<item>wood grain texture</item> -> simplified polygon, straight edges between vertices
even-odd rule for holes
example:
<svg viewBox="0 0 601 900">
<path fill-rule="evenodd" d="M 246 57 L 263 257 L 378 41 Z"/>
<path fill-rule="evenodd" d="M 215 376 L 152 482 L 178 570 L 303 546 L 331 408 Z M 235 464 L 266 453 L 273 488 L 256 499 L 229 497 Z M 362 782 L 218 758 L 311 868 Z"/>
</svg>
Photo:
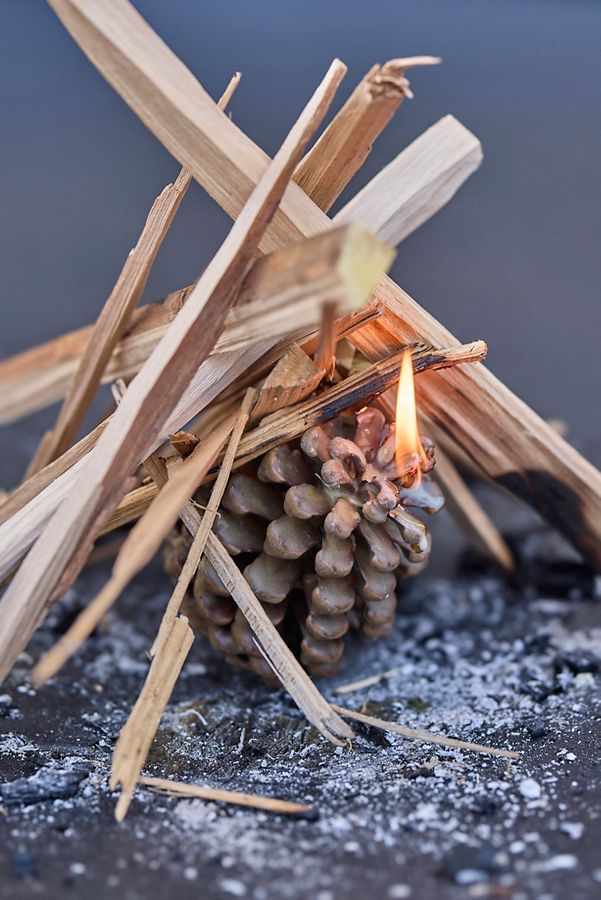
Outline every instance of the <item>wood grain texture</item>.
<svg viewBox="0 0 601 900">
<path fill-rule="evenodd" d="M 412 96 L 405 73 L 407 69 L 418 66 L 431 65 L 441 61 L 435 57 L 413 57 L 404 59 L 393 59 L 382 65 L 374 65 L 360 82 L 337 114 L 299 165 L 293 179 L 314 201 L 326 213 L 358 171 L 371 151 L 374 142 L 389 122 L 406 96 Z"/>
<path fill-rule="evenodd" d="M 358 225 L 350 224 L 295 243 L 256 260 L 242 284 L 235 306 L 229 311 L 224 329 L 211 353 L 240 350 L 257 339 L 280 338 L 289 332 L 293 321 L 297 327 L 311 328 L 320 322 L 322 305 L 329 302 L 336 303 L 341 314 L 356 309 L 376 285 L 381 275 L 392 262 L 394 251 Z M 0 423 L 8 422 L 41 408 L 63 396 L 81 363 L 81 355 L 90 342 L 93 328 L 72 332 L 0 362 Z M 193 290 L 192 286 L 169 294 L 162 305 L 154 304 L 138 311 L 127 334 L 117 344 L 100 378 L 104 383 L 122 377 L 133 377 L 157 345 Z"/>
<path fill-rule="evenodd" d="M 78 473 L 83 464 L 83 458 L 95 445 L 106 422 L 83 439 L 71 450 L 20 486 L 5 502 L 12 508 L 11 516 L 3 521 L 4 505 L 0 510 L 0 579 L 9 573 L 40 533 L 60 503 L 71 491 Z M 168 420 L 160 437 L 147 447 L 147 454 L 153 452 L 169 434 L 177 431 L 201 410 L 223 395 L 227 398 L 238 395 L 248 386 L 266 374 L 288 348 L 293 340 L 306 338 L 305 329 L 301 329 L 301 334 L 294 333 L 274 346 L 270 341 L 253 343 L 243 352 L 219 353 L 200 366 Z M 380 304 L 372 302 L 355 312 L 344 315 L 338 321 L 339 334 L 349 334 L 362 324 L 375 318 L 380 312 Z M 130 511 L 124 516 L 118 507 L 105 526 L 108 530 L 133 520 Z M 315 339 L 310 338 L 302 345 L 306 352 L 314 352 Z"/>
<path fill-rule="evenodd" d="M 450 114 L 436 123 L 403 150 L 368 183 L 333 219 L 336 224 L 354 221 L 369 224 L 369 228 L 392 245 L 399 243 L 442 208 L 482 163 L 482 150 L 479 140 Z"/>
</svg>

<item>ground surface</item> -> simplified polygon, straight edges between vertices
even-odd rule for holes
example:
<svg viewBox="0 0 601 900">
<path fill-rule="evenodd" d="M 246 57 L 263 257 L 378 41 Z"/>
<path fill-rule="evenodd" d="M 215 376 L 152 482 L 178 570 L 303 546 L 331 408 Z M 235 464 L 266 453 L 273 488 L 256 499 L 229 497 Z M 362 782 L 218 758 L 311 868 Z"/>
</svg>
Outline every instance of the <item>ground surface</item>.
<svg viewBox="0 0 601 900">
<path fill-rule="evenodd" d="M 295 820 L 198 801 L 167 798 L 139 789 L 125 823 L 116 825 L 106 778 L 112 747 L 146 673 L 145 655 L 168 589 L 158 563 L 133 585 L 102 634 L 97 634 L 61 677 L 38 693 L 26 681 L 32 660 L 60 634 L 84 598 L 89 598 L 107 575 L 106 565 L 89 569 L 77 589 L 53 615 L 17 667 L 0 703 L 0 783 L 41 774 L 24 784 L 0 788 L 0 897 L 162 898 L 166 897 L 335 898 L 341 897 L 422 898 L 440 897 L 585 898 L 600 895 L 599 821 L 601 726 L 601 616 L 594 579 L 580 567 L 530 571 L 517 591 L 488 574 L 465 573 L 453 578 L 422 578 L 405 597 L 396 632 L 383 642 L 353 645 L 341 676 L 323 686 L 327 695 L 354 708 L 417 727 L 521 751 L 517 763 L 418 743 L 359 727 L 351 749 L 330 748 L 305 722 L 288 698 L 225 666 L 198 640 L 156 740 L 147 767 L 147 773 L 309 802 L 319 815 L 315 820 Z M 334 686 L 395 667 L 397 672 L 372 687 L 336 698 Z M 33 791 L 64 795 L 31 803 Z"/>
</svg>

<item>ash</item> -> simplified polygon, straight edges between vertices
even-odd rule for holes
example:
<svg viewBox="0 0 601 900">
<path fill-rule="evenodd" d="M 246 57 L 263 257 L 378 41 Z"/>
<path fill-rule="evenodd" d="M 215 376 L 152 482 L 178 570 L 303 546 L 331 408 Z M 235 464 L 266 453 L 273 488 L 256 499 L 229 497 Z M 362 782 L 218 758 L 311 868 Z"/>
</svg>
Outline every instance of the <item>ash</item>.
<svg viewBox="0 0 601 900">
<path fill-rule="evenodd" d="M 125 823 L 116 825 L 107 780 L 113 746 L 146 674 L 148 650 L 170 588 L 157 563 L 131 586 L 106 625 L 58 677 L 38 693 L 27 682 L 32 662 L 55 641 L 107 576 L 108 567 L 91 568 L 40 631 L 0 695 L 0 783 L 0 823 L 1 897 L 83 897 L 106 898 L 186 897 L 311 898 L 330 900 L 340 897 L 415 898 L 450 897 L 575 898 L 601 895 L 601 860 L 598 856 L 601 722 L 601 617 L 593 580 L 570 567 L 568 581 L 550 597 L 531 580 L 517 590 L 491 574 L 472 571 L 446 579 L 421 576 L 402 596 L 396 631 L 386 640 L 354 642 L 340 676 L 319 686 L 335 702 L 420 729 L 521 751 L 516 762 L 417 743 L 357 725 L 352 748 L 334 748 L 318 736 L 282 691 L 271 691 L 252 676 L 229 668 L 198 638 L 144 768 L 148 774 L 307 802 L 317 811 L 315 820 L 285 818 L 197 800 L 175 800 L 139 788 Z M 392 669 L 378 684 L 343 695 L 334 693 L 337 686 Z"/>
</svg>

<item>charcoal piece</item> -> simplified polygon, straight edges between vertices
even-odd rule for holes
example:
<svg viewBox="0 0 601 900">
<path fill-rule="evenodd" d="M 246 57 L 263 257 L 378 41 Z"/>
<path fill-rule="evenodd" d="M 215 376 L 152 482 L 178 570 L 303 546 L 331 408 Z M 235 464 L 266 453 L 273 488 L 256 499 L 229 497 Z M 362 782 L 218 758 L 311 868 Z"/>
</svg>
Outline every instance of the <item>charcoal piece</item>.
<svg viewBox="0 0 601 900">
<path fill-rule="evenodd" d="M 91 771 L 92 766 L 84 761 L 79 761 L 69 768 L 60 768 L 50 765 L 41 768 L 31 776 L 0 784 L 0 801 L 6 806 L 28 805 L 48 800 L 67 799 L 76 795 L 81 782 Z"/>
</svg>

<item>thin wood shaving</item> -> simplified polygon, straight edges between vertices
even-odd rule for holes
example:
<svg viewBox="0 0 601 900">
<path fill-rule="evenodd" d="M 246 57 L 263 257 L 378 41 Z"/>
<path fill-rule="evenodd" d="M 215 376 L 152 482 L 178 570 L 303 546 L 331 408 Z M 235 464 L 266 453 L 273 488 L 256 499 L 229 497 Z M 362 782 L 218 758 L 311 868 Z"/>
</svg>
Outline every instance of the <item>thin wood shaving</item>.
<svg viewBox="0 0 601 900">
<path fill-rule="evenodd" d="M 161 652 L 164 639 L 169 634 L 191 580 L 197 569 L 204 551 L 208 535 L 211 530 L 227 485 L 233 463 L 240 439 L 249 419 L 250 412 L 256 397 L 256 392 L 252 388 L 247 391 L 236 419 L 228 445 L 199 528 L 194 538 L 174 589 L 168 602 L 158 633 L 151 650 L 151 657 Z"/>
<path fill-rule="evenodd" d="M 316 812 L 309 806 L 295 802 L 251 794 L 212 788 L 148 776 L 140 776 L 139 783 L 159 793 L 182 798 L 197 798 L 210 801 L 227 803 L 279 814 L 314 818 Z"/>
<path fill-rule="evenodd" d="M 342 716 L 355 720 L 387 732 L 398 734 L 406 738 L 479 753 L 513 759 L 518 758 L 520 754 L 515 751 L 506 750 L 446 737 L 407 727 L 362 713 L 332 704 L 332 708 Z"/>
</svg>

